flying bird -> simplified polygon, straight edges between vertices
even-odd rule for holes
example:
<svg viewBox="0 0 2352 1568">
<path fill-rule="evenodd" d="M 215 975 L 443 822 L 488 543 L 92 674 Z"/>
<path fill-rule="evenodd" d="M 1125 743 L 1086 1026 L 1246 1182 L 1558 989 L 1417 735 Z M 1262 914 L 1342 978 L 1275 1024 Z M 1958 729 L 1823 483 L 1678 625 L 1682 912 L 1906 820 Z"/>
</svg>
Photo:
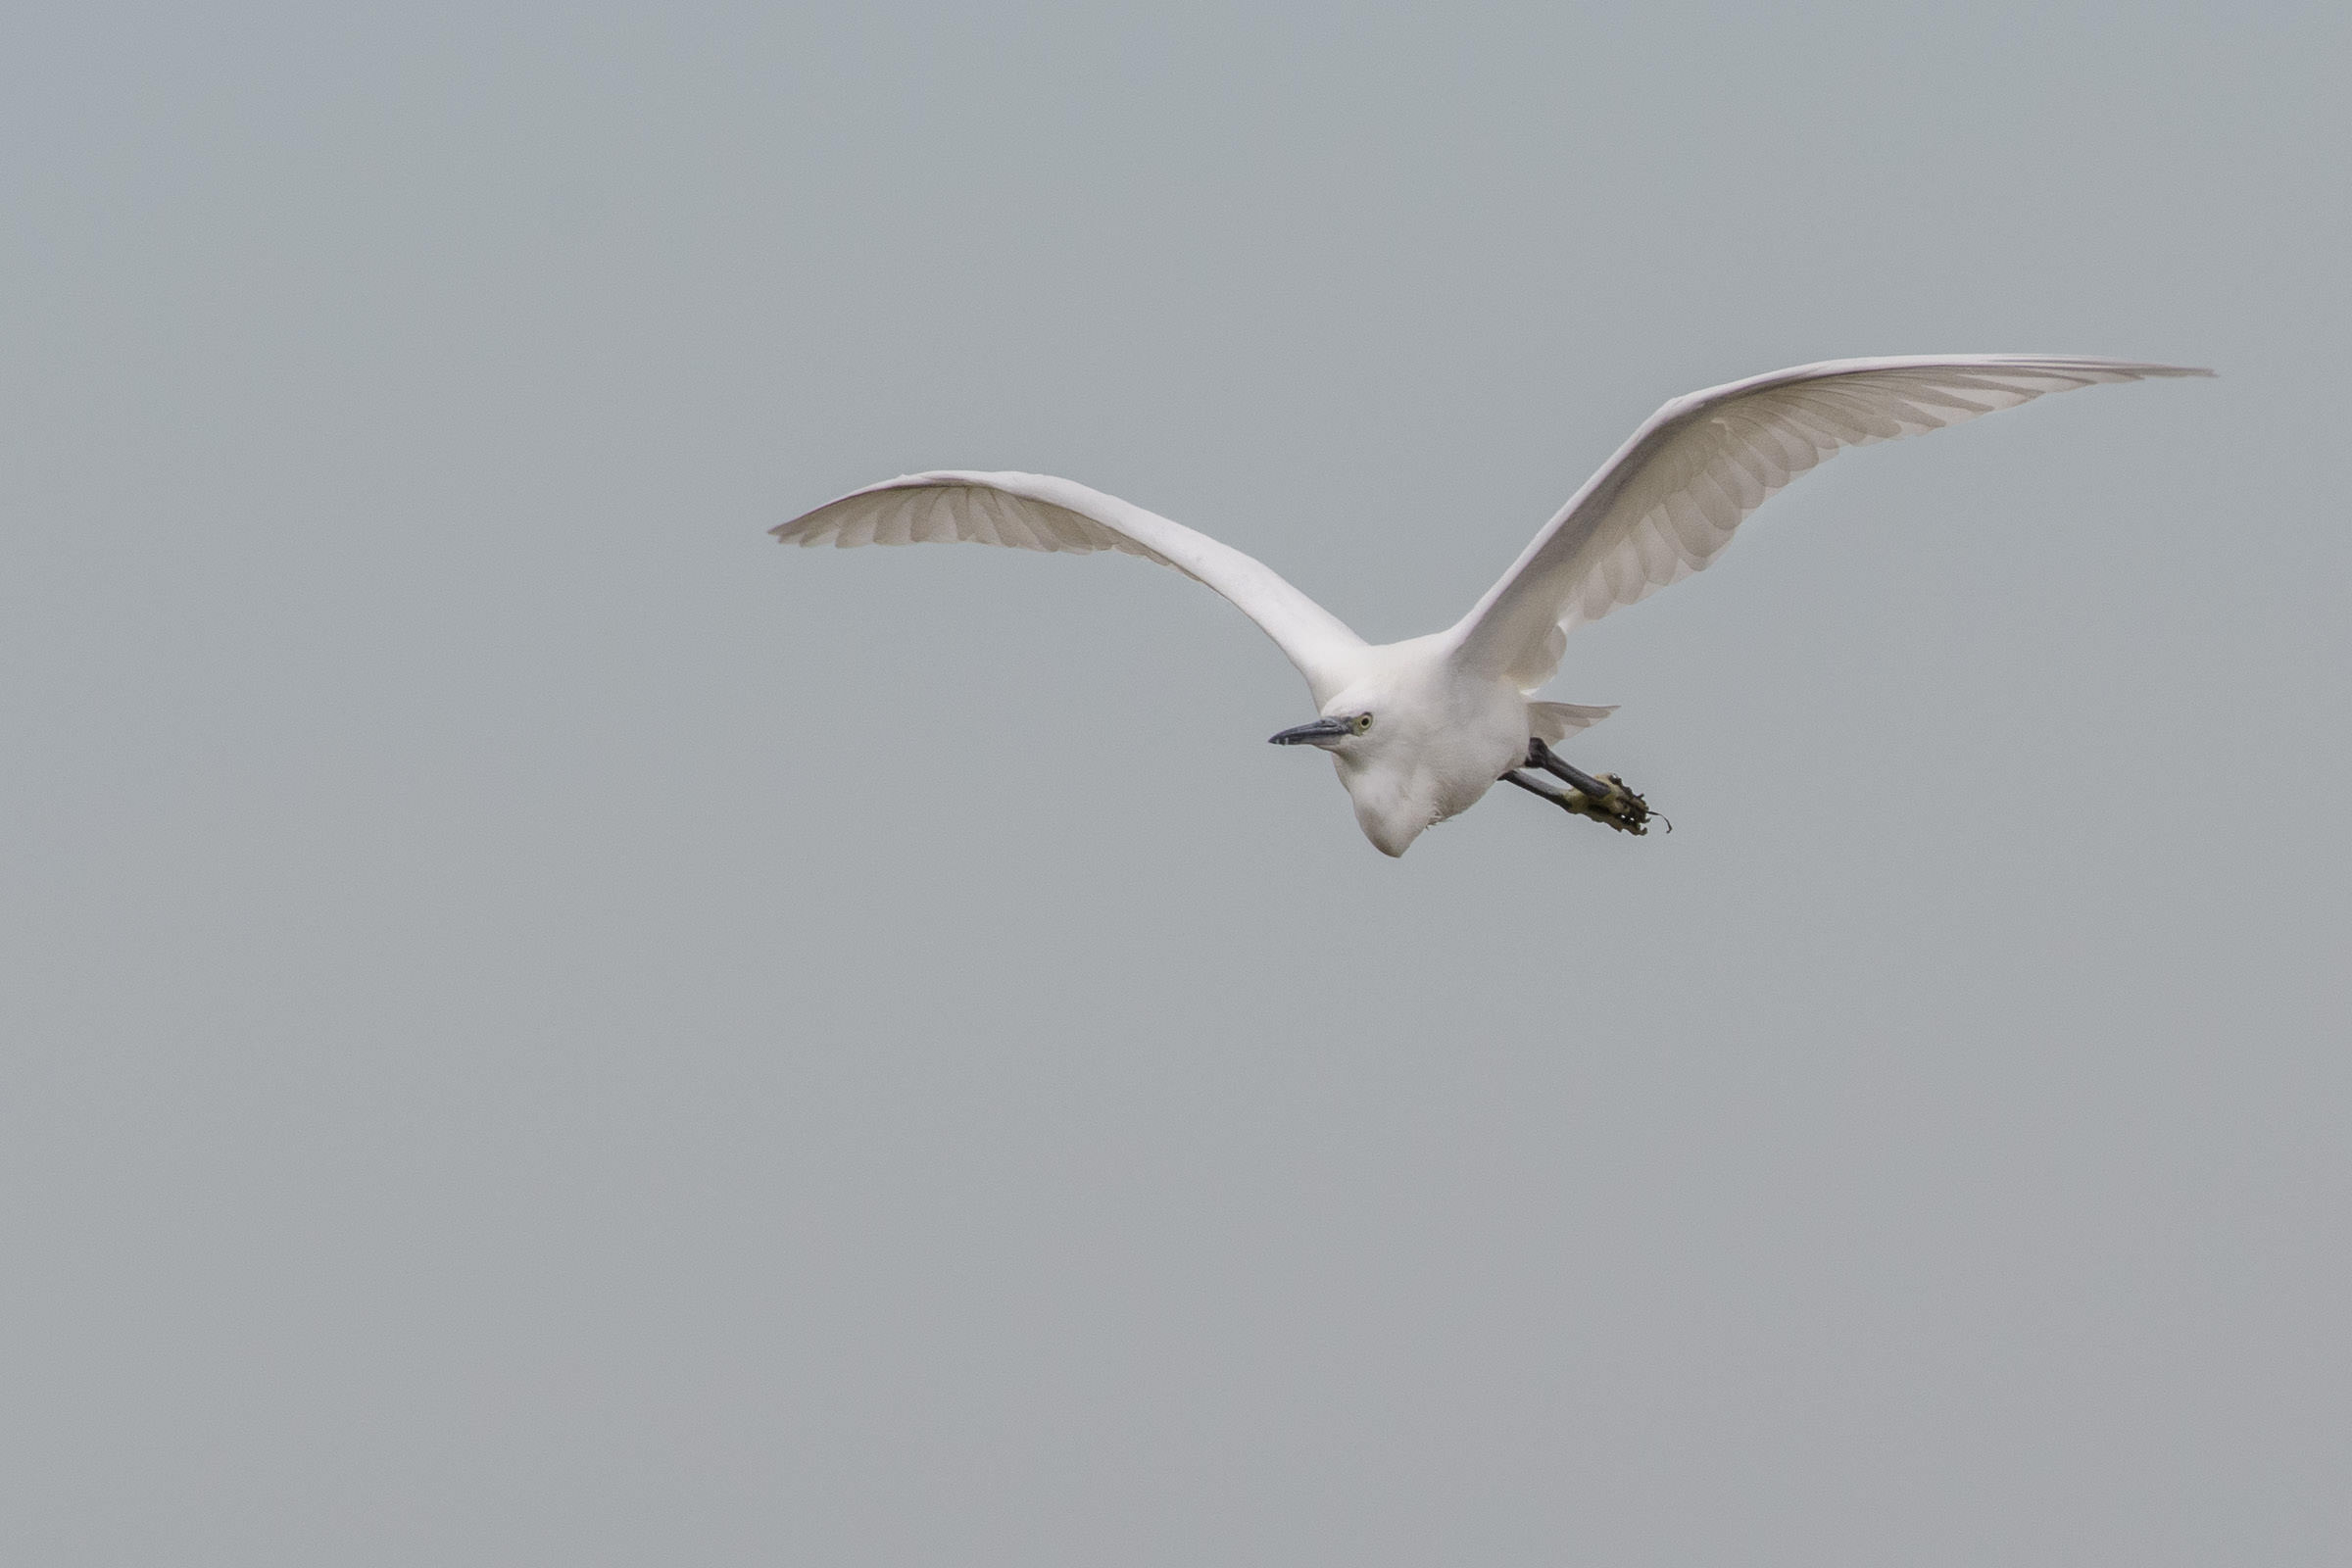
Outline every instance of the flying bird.
<svg viewBox="0 0 2352 1568">
<path fill-rule="evenodd" d="M 1639 835 L 1653 818 L 1645 800 L 1613 774 L 1591 776 L 1549 750 L 1614 710 L 1536 699 L 1560 664 L 1566 633 L 1713 564 L 1741 522 L 1778 490 L 1839 450 L 1925 432 L 2081 386 L 2213 372 L 2200 368 L 2064 356 L 1978 355 L 1850 359 L 1783 369 L 1676 398 L 1659 409 L 1537 534 L 1500 579 L 1450 629 L 1374 646 L 1258 561 L 1179 523 L 1067 479 L 1018 472 L 934 471 L 901 477 L 851 492 L 770 531 L 781 541 L 805 546 L 970 542 L 1048 552 L 1118 551 L 1171 566 L 1221 594 L 1263 629 L 1306 679 L 1318 715 L 1269 739 L 1329 752 L 1366 838 L 1387 855 L 1400 857 L 1424 830 L 1470 808 L 1500 780 L 1541 795 L 1573 813 Z"/>
</svg>

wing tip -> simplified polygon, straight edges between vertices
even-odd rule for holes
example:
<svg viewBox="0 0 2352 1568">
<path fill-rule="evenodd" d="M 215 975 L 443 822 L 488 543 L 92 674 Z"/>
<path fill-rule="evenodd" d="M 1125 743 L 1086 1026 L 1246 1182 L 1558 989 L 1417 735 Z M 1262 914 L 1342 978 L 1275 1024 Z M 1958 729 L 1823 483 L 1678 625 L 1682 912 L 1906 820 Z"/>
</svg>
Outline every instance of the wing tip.
<svg viewBox="0 0 2352 1568">
<path fill-rule="evenodd" d="M 1999 356 L 2000 360 L 2021 369 L 2031 370 L 2038 366 L 2061 372 L 2073 369 L 2133 378 L 2215 377 L 2219 374 L 2213 368 L 2157 362 L 2139 362 L 2093 356 L 2040 356 L 2020 354 Z"/>
<path fill-rule="evenodd" d="M 2085 358 L 2078 363 L 2088 367 L 2142 378 L 2175 377 L 2214 378 L 2219 374 L 2214 368 L 2153 362 L 2134 362 Z"/>
</svg>

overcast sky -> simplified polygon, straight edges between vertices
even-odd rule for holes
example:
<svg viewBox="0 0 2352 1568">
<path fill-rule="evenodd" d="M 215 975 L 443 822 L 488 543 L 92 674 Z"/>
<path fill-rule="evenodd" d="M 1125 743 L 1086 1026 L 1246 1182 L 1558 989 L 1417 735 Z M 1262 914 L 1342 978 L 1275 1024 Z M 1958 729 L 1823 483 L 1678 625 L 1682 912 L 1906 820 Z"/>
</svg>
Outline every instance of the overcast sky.
<svg viewBox="0 0 2352 1568">
<path fill-rule="evenodd" d="M 19 8 L 0 52 L 0 1557 L 29 1564 L 1595 1565 L 2338 1564 L 2352 1557 L 2352 1027 L 2345 436 L 2352 19 L 2332 3 L 1616 6 L 97 4 Z M 1392 861 L 1365 844 L 1324 759 L 1263 744 L 1313 710 L 1281 655 L 1221 600 L 1144 562 L 964 549 L 779 552 L 761 530 L 849 488 L 920 467 L 1033 468 L 1107 489 L 1256 554 L 1375 640 L 1450 623 L 1636 423 L 1670 395 L 1812 359 L 2039 350 L 2213 365 L 2222 378 L 2094 389 L 1834 463 L 1771 502 L 1718 567 L 1577 636 L 1550 696 L 1624 707 L 1565 754 L 1634 780 L 1678 831 L 1621 838 L 1506 789 Z"/>
</svg>

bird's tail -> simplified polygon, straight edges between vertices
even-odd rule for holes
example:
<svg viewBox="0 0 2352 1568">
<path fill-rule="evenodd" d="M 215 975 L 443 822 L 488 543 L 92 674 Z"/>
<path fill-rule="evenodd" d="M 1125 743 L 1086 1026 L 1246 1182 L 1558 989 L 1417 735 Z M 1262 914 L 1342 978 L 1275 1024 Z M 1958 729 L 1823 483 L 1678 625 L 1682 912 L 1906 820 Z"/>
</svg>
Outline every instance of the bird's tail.
<svg viewBox="0 0 2352 1568">
<path fill-rule="evenodd" d="M 1616 705 L 1592 706 L 1532 701 L 1527 704 L 1531 735 L 1552 745 L 1601 720 L 1615 710 Z"/>
</svg>

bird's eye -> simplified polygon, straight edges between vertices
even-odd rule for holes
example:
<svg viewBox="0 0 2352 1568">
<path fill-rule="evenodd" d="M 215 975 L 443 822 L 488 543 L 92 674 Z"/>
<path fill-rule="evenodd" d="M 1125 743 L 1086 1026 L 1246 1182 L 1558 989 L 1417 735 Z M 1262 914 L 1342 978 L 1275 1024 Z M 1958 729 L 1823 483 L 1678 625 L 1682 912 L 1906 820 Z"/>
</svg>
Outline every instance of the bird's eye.
<svg viewBox="0 0 2352 1568">
<path fill-rule="evenodd" d="M 1350 726 L 1354 734 L 1363 734 L 1371 728 L 1373 723 L 1373 715 L 1368 712 L 1356 715 L 1351 722 Z"/>
</svg>

